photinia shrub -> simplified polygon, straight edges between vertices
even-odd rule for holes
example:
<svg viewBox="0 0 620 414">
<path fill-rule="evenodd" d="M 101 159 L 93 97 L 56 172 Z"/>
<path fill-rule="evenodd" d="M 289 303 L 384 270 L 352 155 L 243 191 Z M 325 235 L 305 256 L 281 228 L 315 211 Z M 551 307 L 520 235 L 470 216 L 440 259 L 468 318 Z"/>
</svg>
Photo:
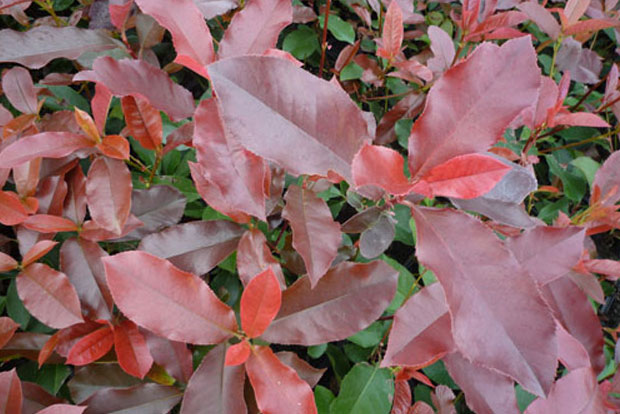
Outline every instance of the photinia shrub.
<svg viewBox="0 0 620 414">
<path fill-rule="evenodd" d="M 519 1 L 426 1 L 173 0 L 0 0 L 0 413 L 253 414 L 609 414 L 620 412 L 618 336 L 620 320 L 620 143 L 620 94 L 617 61 L 620 21 L 618 0 Z"/>
</svg>

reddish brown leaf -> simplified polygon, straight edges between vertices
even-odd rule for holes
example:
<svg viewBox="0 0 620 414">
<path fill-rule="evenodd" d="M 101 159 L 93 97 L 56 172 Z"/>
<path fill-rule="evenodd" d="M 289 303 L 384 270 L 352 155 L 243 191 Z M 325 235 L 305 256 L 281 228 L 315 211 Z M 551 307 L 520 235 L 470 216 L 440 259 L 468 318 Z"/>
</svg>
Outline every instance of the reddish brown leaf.
<svg viewBox="0 0 620 414">
<path fill-rule="evenodd" d="M 422 401 L 417 401 L 410 409 L 407 413 L 408 414 L 434 414 L 435 412 L 431 406 L 430 406 L 426 403 Z"/>
<path fill-rule="evenodd" d="M 114 345 L 114 337 L 113 332 L 110 326 L 104 326 L 85 336 L 78 341 L 71 349 L 67 357 L 66 363 L 77 366 L 86 365 L 98 360 L 110 351 Z"/>
<path fill-rule="evenodd" d="M 145 413 L 154 414 L 167 414 L 181 400 L 183 392 L 176 388 L 152 383 L 143 383 L 132 387 L 123 389 L 114 389 L 108 388 L 97 391 L 87 400 L 82 403 L 89 407 L 87 413 L 90 414 L 114 414 L 118 413 L 129 414 L 141 414 Z"/>
<path fill-rule="evenodd" d="M 28 217 L 23 223 L 25 228 L 42 233 L 70 232 L 79 230 L 77 224 L 70 220 L 65 218 L 46 214 L 39 214 Z"/>
<path fill-rule="evenodd" d="M 111 92 L 101 83 L 97 83 L 95 86 L 95 93 L 91 102 L 91 106 L 94 120 L 98 130 L 100 133 L 104 133 L 108 110 L 111 102 L 112 96 Z"/>
<path fill-rule="evenodd" d="M 46 265 L 38 263 L 34 263 L 23 269 L 17 278 L 17 291 L 24 305 L 32 315 L 48 326 L 59 329 L 64 328 L 83 321 L 81 314 L 79 299 L 75 290 L 69 281 L 66 275 L 53 269 Z"/>
<path fill-rule="evenodd" d="M 11 318 L 3 316 L 4 317 L 0 317 L 0 348 L 4 347 L 9 340 L 11 339 L 15 332 L 19 328 L 19 324 L 15 323 Z"/>
<path fill-rule="evenodd" d="M 22 138 L 5 148 L 0 154 L 0 168 L 11 168 L 39 157 L 48 158 L 62 158 L 78 150 L 91 147 L 95 145 L 90 139 L 85 136 L 68 132 L 45 132 L 37 134 L 31 135 Z"/>
<path fill-rule="evenodd" d="M 309 277 L 302 277 L 283 293 L 281 309 L 276 318 L 261 337 L 270 342 L 286 344 L 315 345 L 343 339 L 365 328 L 378 318 L 389 304 L 396 292 L 397 272 L 381 260 L 365 264 L 345 262 L 333 267 L 313 289 Z"/>
<path fill-rule="evenodd" d="M 36 243 L 23 257 L 22 262 L 22 266 L 25 267 L 36 261 L 45 255 L 59 243 L 48 240 L 43 240 Z"/>
<path fill-rule="evenodd" d="M 194 116 L 195 122 L 193 143 L 197 150 L 198 164 L 190 164 L 191 171 L 198 190 L 205 201 L 217 210 L 236 219 L 237 215 L 252 215 L 265 221 L 265 180 L 269 173 L 266 163 L 259 157 L 246 150 L 229 134 L 222 121 L 218 107 L 215 99 L 210 99 L 201 102 Z"/>
<path fill-rule="evenodd" d="M 274 354 L 269 347 L 260 346 L 255 348 L 246 363 L 246 371 L 255 393 L 257 403 L 261 412 L 273 414 L 316 414 L 317 412 L 312 391 L 308 384 L 302 381 L 294 370 L 283 364 Z"/>
<path fill-rule="evenodd" d="M 41 161 L 40 157 L 36 159 L 13 168 L 13 179 L 15 183 L 16 190 L 22 199 L 35 195 L 39 181 Z M 36 207 L 31 212 L 36 212 Z"/>
<path fill-rule="evenodd" d="M 153 363 L 153 358 L 150 353 L 145 339 L 134 323 L 128 320 L 125 320 L 119 324 L 113 327 L 113 331 L 114 345 L 119 364 L 124 371 L 133 376 L 143 379 L 149 371 Z"/>
<path fill-rule="evenodd" d="M 406 380 L 397 380 L 394 384 L 395 388 L 394 393 L 394 399 L 392 407 L 390 414 L 409 414 L 409 409 L 412 403 L 412 397 L 411 388 Z"/>
<path fill-rule="evenodd" d="M 240 226 L 228 221 L 196 221 L 171 227 L 163 231 L 146 236 L 139 245 L 139 249 L 168 260 L 173 264 L 183 270 L 201 275 L 206 273 L 222 261 L 235 250 L 243 230 Z"/>
<path fill-rule="evenodd" d="M 400 50 L 404 37 L 404 31 L 402 10 L 401 9 L 396 1 L 391 1 L 384 18 L 382 36 L 382 46 L 377 51 L 377 55 L 390 60 L 394 59 L 400 52 Z"/>
<path fill-rule="evenodd" d="M 0 373 L 0 412 L 8 414 L 21 414 L 22 410 L 22 385 L 15 368 L 11 369 L 13 370 Z"/>
<path fill-rule="evenodd" d="M 16 268 L 19 264 L 17 261 L 10 256 L 4 253 L 0 252 L 0 273 L 7 272 Z"/>
<path fill-rule="evenodd" d="M 277 278 L 281 289 L 286 289 L 286 285 L 280 264 L 273 256 L 268 245 L 265 236 L 258 228 L 254 228 L 245 232 L 239 242 L 237 249 L 237 267 L 240 279 L 245 286 L 257 275 L 268 268 L 271 269 Z"/>
<path fill-rule="evenodd" d="M 65 176 L 68 184 L 68 191 L 65 199 L 65 196 L 61 197 L 64 201 L 64 205 L 62 209 L 63 215 L 76 223 L 83 223 L 86 213 L 87 200 L 86 199 L 86 179 L 80 166 L 79 168 L 75 168 Z M 67 191 L 66 186 L 64 191 Z"/>
<path fill-rule="evenodd" d="M 245 363 L 248 358 L 250 357 L 251 347 L 248 341 L 245 339 L 240 342 L 236 344 L 229 347 L 226 352 L 225 363 L 226 366 L 237 366 Z"/>
<path fill-rule="evenodd" d="M 37 414 L 81 414 L 88 408 L 85 406 L 77 406 L 65 404 L 55 404 L 42 410 L 37 412 Z"/>
<path fill-rule="evenodd" d="M 4 72 L 2 79 L 2 91 L 12 105 L 19 111 L 24 114 L 38 114 L 38 109 L 37 94 L 30 74 L 27 70 L 21 67 L 14 67 Z"/>
<path fill-rule="evenodd" d="M 116 364 L 93 364 L 75 368 L 74 375 L 67 384 L 72 398 L 77 404 L 81 404 L 89 397 L 96 392 L 103 389 L 127 388 L 139 384 L 140 380 L 127 374 Z"/>
<path fill-rule="evenodd" d="M 487 151 L 501 136 L 504 130 L 519 113 L 533 103 L 536 98 L 540 81 L 540 72 L 536 64 L 536 55 L 528 36 L 518 39 L 510 40 L 500 47 L 487 42 L 480 45 L 465 62 L 459 64 L 450 69 L 435 83 L 428 96 L 424 112 L 414 125 L 409 141 L 409 164 L 411 173 L 414 178 L 419 178 L 438 165 L 460 155 Z M 481 72 L 480 67 L 486 68 Z"/>
<path fill-rule="evenodd" d="M 80 72 L 74 76 L 74 81 L 88 81 L 100 83 L 106 86 L 113 95 L 121 97 L 129 95 L 139 96 L 145 99 L 154 107 L 168 114 L 174 122 L 192 116 L 194 109 L 193 99 L 190 92 L 170 79 L 167 73 L 142 60 L 116 60 L 109 57 L 99 57 L 93 64 L 93 70 Z M 124 76 L 117 76 L 120 72 Z"/>
<path fill-rule="evenodd" d="M 181 410 L 181 414 L 193 414 L 199 412 L 203 414 L 248 414 L 243 394 L 245 378 L 244 368 L 240 366 L 225 366 L 226 345 L 222 344 L 209 351 L 190 380 L 184 394 Z"/>
<path fill-rule="evenodd" d="M 132 136 L 145 148 L 150 150 L 154 150 L 160 147 L 162 143 L 163 133 L 163 126 L 161 117 L 159 111 L 152 106 L 144 99 L 138 97 L 126 96 L 121 99 L 122 108 L 126 123 Z"/>
<path fill-rule="evenodd" d="M 275 48 L 280 32 L 292 22 L 293 14 L 291 2 L 284 0 L 254 0 L 234 16 L 221 41 L 218 53 L 220 59 L 237 56 L 255 54 L 261 54 L 271 48 Z"/>
<path fill-rule="evenodd" d="M 362 113 L 341 88 L 321 79 L 283 59 L 263 56 L 243 56 L 220 61 L 210 65 L 209 72 L 220 106 L 222 119 L 231 137 L 253 153 L 277 163 L 294 175 L 305 174 L 327 176 L 330 170 L 347 179 L 351 177 L 350 170 L 353 157 L 365 142 L 371 140 L 367 125 Z M 291 158 L 291 154 L 300 155 Z"/>
<path fill-rule="evenodd" d="M 285 198 L 286 205 L 282 212 L 282 217 L 289 221 L 293 234 L 293 245 L 295 249 L 303 258 L 312 287 L 314 287 L 321 278 L 327 272 L 336 256 L 342 239 L 339 223 L 334 221 L 327 203 L 312 191 L 293 185 L 288 188 Z"/>
<path fill-rule="evenodd" d="M 133 189 L 132 193 L 131 212 L 144 224 L 127 236 L 136 239 L 141 239 L 146 236 L 178 223 L 181 219 L 183 215 L 187 201 L 186 197 L 178 190 L 174 187 L 166 185 L 154 185 L 147 189 Z"/>
<path fill-rule="evenodd" d="M 130 153 L 130 147 L 129 143 L 126 138 L 119 135 L 106 135 L 102 140 L 96 147 L 105 155 L 109 157 L 121 160 L 128 160 Z"/>
<path fill-rule="evenodd" d="M 494 233 L 480 222 L 467 214 L 449 209 L 438 210 L 425 208 L 416 208 L 411 210 L 416 222 L 418 236 L 417 255 L 421 263 L 433 270 L 443 287 L 451 317 L 454 339 L 458 350 L 470 361 L 498 371 L 513 378 L 529 391 L 538 395 L 545 395 L 549 390 L 555 374 L 557 355 L 557 344 L 555 334 L 555 325 L 549 308 L 541 296 L 535 283 Z M 523 321 L 527 321 L 527 329 L 524 329 Z M 479 338 L 486 338 L 483 343 Z"/>
<path fill-rule="evenodd" d="M 131 175 L 126 165 L 122 161 L 101 157 L 95 160 L 90 166 L 86 183 L 86 192 L 89 210 L 92 218 L 99 226 L 120 236 L 130 213 L 132 185 Z"/>
<path fill-rule="evenodd" d="M 279 311 L 281 303 L 281 292 L 279 282 L 271 268 L 268 269 L 257 275 L 248 283 L 243 292 L 240 303 L 240 314 L 241 326 L 248 337 L 253 338 L 260 336 L 267 328 Z"/>
<path fill-rule="evenodd" d="M 281 362 L 294 369 L 302 380 L 310 385 L 313 389 L 318 383 L 325 372 L 327 368 L 319 369 L 315 368 L 295 354 L 294 352 L 285 351 L 281 351 L 275 354 Z"/>
<path fill-rule="evenodd" d="M 0 223 L 7 226 L 14 226 L 24 221 L 28 217 L 28 213 L 20 201 L 19 197 L 15 193 L 7 191 L 0 191 Z"/>
<path fill-rule="evenodd" d="M 22 409 L 22 414 L 33 414 L 46 407 L 65 402 L 61 399 L 53 396 L 40 386 L 34 383 L 28 382 L 24 382 L 22 385 L 23 402 Z"/>
<path fill-rule="evenodd" d="M 395 126 L 398 120 L 406 118 L 415 118 L 421 110 L 426 96 L 423 94 L 417 94 L 411 93 L 402 98 L 402 99 L 387 112 L 382 117 L 377 126 L 376 135 L 374 141 L 377 145 L 386 145 L 396 140 Z"/>
<path fill-rule="evenodd" d="M 586 367 L 591 367 L 590 358 L 585 348 L 578 340 L 565 330 L 565 329 L 560 323 L 556 321 L 557 326 L 558 348 L 558 358 L 564 367 L 569 371 L 579 368 Z"/>
<path fill-rule="evenodd" d="M 112 293 L 115 303 L 124 314 L 139 325 L 169 339 L 198 344 L 212 344 L 221 342 L 230 337 L 237 328 L 234 312 L 217 298 L 206 283 L 193 274 L 181 271 L 166 260 L 138 251 L 130 251 L 102 259 L 105 267 L 108 284 Z"/>
<path fill-rule="evenodd" d="M 177 53 L 175 62 L 184 66 L 207 78 L 206 66 L 215 60 L 215 54 L 212 41 L 211 34 L 201 13 L 192 0 L 177 0 L 174 7 L 170 8 L 168 2 L 160 0 L 136 0 L 137 4 L 143 12 L 152 16 L 157 22 L 171 33 L 174 46 Z"/>
<path fill-rule="evenodd" d="M 183 383 L 188 383 L 193 372 L 192 357 L 192 353 L 188 348 L 186 344 L 182 342 L 172 341 L 153 334 L 145 330 L 144 332 L 151 355 L 153 356 L 154 362 L 162 367 L 173 377 Z"/>
</svg>

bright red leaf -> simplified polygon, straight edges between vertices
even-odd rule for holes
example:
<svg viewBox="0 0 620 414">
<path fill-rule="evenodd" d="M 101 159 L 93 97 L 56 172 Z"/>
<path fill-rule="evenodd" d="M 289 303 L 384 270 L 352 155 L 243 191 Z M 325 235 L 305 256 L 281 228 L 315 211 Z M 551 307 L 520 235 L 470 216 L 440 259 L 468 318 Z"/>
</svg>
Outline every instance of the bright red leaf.
<svg viewBox="0 0 620 414">
<path fill-rule="evenodd" d="M 357 187 L 368 185 L 372 185 L 380 187 L 391 194 L 398 195 L 408 194 L 412 190 L 412 185 L 408 180 L 404 173 L 404 158 L 396 151 L 390 148 L 372 145 L 365 145 L 356 155 L 352 163 L 352 171 L 354 182 Z"/>
<path fill-rule="evenodd" d="M 114 346 L 119 364 L 124 371 L 133 376 L 143 379 L 149 371 L 153 363 L 153 358 L 150 353 L 145 339 L 134 323 L 128 320 L 124 320 L 119 325 L 113 326 L 113 330 Z"/>
<path fill-rule="evenodd" d="M 254 338 L 260 336 L 267 328 L 280 309 L 282 296 L 278 280 L 270 267 L 268 269 L 254 277 L 246 286 L 243 292 L 240 303 L 240 312 L 241 326 L 243 330 L 249 338 Z"/>
<path fill-rule="evenodd" d="M 400 51 L 404 37 L 404 31 L 402 10 L 399 6 L 397 1 L 391 1 L 386 12 L 383 24 L 382 39 L 382 46 L 377 51 L 377 55 L 390 61 L 396 57 L 400 52 Z"/>
<path fill-rule="evenodd" d="M 159 111 L 149 104 L 145 99 L 132 96 L 126 96 L 121 99 L 121 104 L 126 123 L 132 136 L 145 148 L 150 150 L 154 150 L 161 146 L 163 135 L 163 126 L 161 117 Z"/>
<path fill-rule="evenodd" d="M 245 363 L 249 357 L 251 352 L 251 347 L 248 341 L 245 339 L 240 342 L 229 347 L 226 352 L 225 365 L 228 366 L 237 366 Z"/>
<path fill-rule="evenodd" d="M 122 136 L 118 135 L 106 135 L 102 140 L 97 146 L 97 147 L 102 153 L 108 157 L 117 159 L 122 160 L 128 160 L 130 155 L 130 145 L 126 138 Z"/>
<path fill-rule="evenodd" d="M 98 360 L 110 351 L 114 345 L 114 335 L 111 326 L 104 326 L 85 336 L 78 341 L 71 349 L 67 357 L 66 363 L 77 366 L 86 365 Z"/>
</svg>

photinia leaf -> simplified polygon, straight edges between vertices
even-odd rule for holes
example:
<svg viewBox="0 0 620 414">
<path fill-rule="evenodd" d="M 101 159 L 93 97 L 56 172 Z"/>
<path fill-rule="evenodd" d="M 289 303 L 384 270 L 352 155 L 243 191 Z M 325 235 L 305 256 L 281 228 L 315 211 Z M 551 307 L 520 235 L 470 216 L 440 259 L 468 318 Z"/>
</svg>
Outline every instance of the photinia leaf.
<svg viewBox="0 0 620 414">
<path fill-rule="evenodd" d="M 288 351 L 281 351 L 275 354 L 280 361 L 287 365 L 295 370 L 301 379 L 309 384 L 311 388 L 314 388 L 318 383 L 325 372 L 327 368 L 319 369 L 315 368 L 299 357 L 296 353 Z"/>
<path fill-rule="evenodd" d="M 69 364 L 78 366 L 87 365 L 99 359 L 109 352 L 114 345 L 114 335 L 111 326 L 104 326 L 85 336 L 78 341 L 71 349 L 67 357 L 66 363 Z"/>
<path fill-rule="evenodd" d="M 282 212 L 282 217 L 289 221 L 293 234 L 293 247 L 302 256 L 312 287 L 314 287 L 321 278 L 327 272 L 337 255 L 342 238 L 339 223 L 334 221 L 327 203 L 313 192 L 298 186 L 291 185 L 288 189 L 285 198 L 286 204 Z"/>
<path fill-rule="evenodd" d="M 435 56 L 427 61 L 427 66 L 434 72 L 443 72 L 449 68 L 454 60 L 455 54 L 456 54 L 453 41 L 449 34 L 438 26 L 430 26 L 428 29 L 428 35 L 431 42 L 431 50 Z"/>
<path fill-rule="evenodd" d="M 89 169 L 86 184 L 86 194 L 90 213 L 93 220 L 102 228 L 120 236 L 130 213 L 132 184 L 130 171 L 123 162 L 105 157 L 98 157 L 91 165 Z"/>
<path fill-rule="evenodd" d="M 20 32 L 9 29 L 0 30 L 0 44 L 5 45 L 0 52 L 0 62 L 13 62 L 21 64 L 31 69 L 39 69 L 52 60 L 58 58 L 76 59 L 86 52 L 101 52 L 118 48 L 120 44 L 101 30 L 91 30 L 79 28 L 73 26 L 61 27 L 42 25 Z"/>
<path fill-rule="evenodd" d="M 259 229 L 255 228 L 245 232 L 239 241 L 237 249 L 237 267 L 240 280 L 245 286 L 257 275 L 268 268 L 270 268 L 276 276 L 282 290 L 286 289 L 286 285 L 280 264 L 273 256 L 267 242 L 265 235 Z"/>
<path fill-rule="evenodd" d="M 55 404 L 37 412 L 36 414 L 81 414 L 89 407 L 83 406 L 77 406 L 65 404 Z"/>
<path fill-rule="evenodd" d="M 226 352 L 225 365 L 228 366 L 237 366 L 245 363 L 249 357 L 251 352 L 251 347 L 248 341 L 245 339 L 240 342 L 229 347 Z"/>
<path fill-rule="evenodd" d="M 217 62 L 209 66 L 209 72 L 219 103 L 223 122 L 231 136 L 247 149 L 264 158 L 277 163 L 294 175 L 302 174 L 327 176 L 331 171 L 348 180 L 351 175 L 350 170 L 353 157 L 365 142 L 371 141 L 368 126 L 363 114 L 342 89 L 299 68 L 290 62 L 280 58 L 263 56 L 241 56 Z M 303 157 L 291 157 L 291 154 L 303 154 Z"/>
<path fill-rule="evenodd" d="M 253 0 L 239 12 L 235 14 L 225 32 L 218 49 L 218 55 L 220 59 L 242 55 L 261 54 L 271 48 L 275 48 L 280 32 L 292 22 L 293 11 L 291 2 L 286 0 Z"/>
<path fill-rule="evenodd" d="M 46 214 L 36 214 L 28 217 L 23 223 L 25 228 L 41 233 L 69 232 L 78 230 L 77 224 L 70 220 L 65 218 Z"/>
<path fill-rule="evenodd" d="M 132 387 L 123 389 L 103 389 L 96 392 L 82 403 L 88 405 L 88 414 L 141 414 L 145 413 L 154 414 L 167 414 L 182 399 L 182 392 L 178 388 L 151 383 L 143 383 Z"/>
<path fill-rule="evenodd" d="M 245 378 L 244 368 L 240 366 L 225 366 L 226 345 L 221 344 L 209 351 L 190 380 L 185 391 L 181 408 L 181 414 L 191 414 L 199 412 L 206 414 L 248 414 L 243 393 Z"/>
<path fill-rule="evenodd" d="M 238 2 L 235 0 L 193 0 L 196 5 L 203 15 L 205 19 L 209 20 L 217 16 L 222 15 L 233 9 L 238 8 Z"/>
<path fill-rule="evenodd" d="M 352 171 L 354 182 L 357 187 L 372 185 L 380 187 L 391 194 L 398 195 L 404 195 L 409 193 L 413 186 L 408 180 L 404 173 L 404 158 L 396 151 L 387 147 L 371 145 L 365 145 L 356 155 L 352 163 Z"/>
<path fill-rule="evenodd" d="M 554 322 L 549 308 L 541 296 L 535 283 L 493 232 L 476 219 L 464 213 L 447 209 L 439 210 L 424 208 L 416 208 L 411 210 L 415 220 L 418 234 L 417 255 L 420 262 L 433 271 L 443 287 L 451 317 L 454 339 L 458 350 L 469 360 L 495 370 L 514 379 L 529 391 L 538 395 L 545 395 L 549 390 L 555 375 L 557 352 Z M 528 320 L 527 329 L 523 329 L 523 320 Z M 488 339 L 480 343 L 480 337 Z"/>
<path fill-rule="evenodd" d="M 216 100 L 212 98 L 201 102 L 194 115 L 195 122 L 193 143 L 197 150 L 198 164 L 190 164 L 193 179 L 199 192 L 205 201 L 215 209 L 239 221 L 246 221 L 247 214 L 265 220 L 265 181 L 269 176 L 269 171 L 266 164 L 262 159 L 243 148 L 236 139 L 231 136 L 222 121 Z"/>
<path fill-rule="evenodd" d="M 597 171 L 592 186 L 592 192 L 594 192 L 594 188 L 598 187 L 600 191 L 600 200 L 602 205 L 611 206 L 617 203 L 620 198 L 620 151 L 615 151 L 607 158 L 601 167 Z"/>
<path fill-rule="evenodd" d="M 392 408 L 390 414 L 408 414 L 410 408 L 412 404 L 412 397 L 411 388 L 406 380 L 398 380 L 394 382 L 394 400 Z M 434 412 L 431 410 L 432 414 Z"/>
<path fill-rule="evenodd" d="M 19 197 L 15 193 L 7 191 L 0 191 L 0 223 L 7 226 L 13 226 L 23 222 L 28 217 L 28 213 L 20 201 Z"/>
<path fill-rule="evenodd" d="M 192 358 L 192 353 L 188 348 L 186 344 L 182 342 L 172 341 L 153 334 L 147 331 L 143 331 L 146 337 L 148 347 L 155 363 L 164 368 L 171 376 L 184 383 L 188 382 L 193 373 Z"/>
<path fill-rule="evenodd" d="M 130 155 L 130 147 L 129 143 L 125 137 L 118 135 L 106 135 L 102 140 L 97 146 L 97 147 L 102 153 L 108 157 L 117 159 L 122 160 L 128 160 Z"/>
<path fill-rule="evenodd" d="M 22 392 L 23 398 L 22 413 L 27 414 L 36 412 L 47 407 L 62 404 L 64 401 L 60 398 L 54 397 L 44 388 L 37 384 L 29 382 L 24 382 L 22 385 Z M 67 372 L 67 368 L 60 366 L 56 366 L 55 370 Z M 79 408 L 81 407 L 69 406 L 73 408 Z M 68 412 L 72 414 L 74 413 Z"/>
<path fill-rule="evenodd" d="M 194 111 L 194 105 L 191 93 L 181 86 L 173 82 L 165 72 L 142 60 L 132 60 L 128 59 L 116 60 L 110 57 L 100 57 L 94 61 L 92 70 L 80 72 L 73 77 L 74 81 L 89 81 L 104 84 L 113 95 L 121 97 L 129 95 L 133 95 L 145 99 L 154 107 L 164 112 L 175 122 L 191 116 Z M 121 72 L 124 76 L 117 76 Z"/>
<path fill-rule="evenodd" d="M 64 200 L 64 205 L 62 209 L 63 215 L 76 223 L 83 223 L 86 215 L 87 200 L 86 199 L 86 179 L 81 168 L 75 168 L 65 176 L 68 187 L 65 187 L 66 196 L 63 196 Z"/>
<path fill-rule="evenodd" d="M 58 329 L 64 328 L 83 321 L 78 297 L 75 289 L 71 284 L 66 275 L 53 269 L 46 265 L 38 263 L 33 263 L 22 270 L 17 279 L 17 288 L 20 299 L 31 314 L 48 326 Z"/>
<path fill-rule="evenodd" d="M 77 150 L 92 147 L 96 144 L 83 135 L 66 132 L 43 132 L 24 137 L 4 148 L 0 155 L 0 168 L 11 168 L 40 157 L 45 158 L 61 158 L 71 154 Z"/>
<path fill-rule="evenodd" d="M 149 371 L 153 363 L 153 358 L 150 353 L 145 339 L 134 323 L 128 320 L 124 320 L 120 324 L 113 327 L 114 346 L 119 364 L 124 371 L 133 376 L 143 379 Z"/>
<path fill-rule="evenodd" d="M 23 257 L 22 262 L 22 267 L 25 267 L 36 261 L 45 255 L 56 246 L 58 242 L 47 240 L 43 240 L 38 242 L 32 247 L 29 250 Z"/>
<path fill-rule="evenodd" d="M 103 389 L 126 388 L 139 384 L 139 380 L 126 374 L 117 364 L 93 364 L 75 368 L 75 375 L 68 381 L 67 385 L 71 395 L 72 400 L 80 404 L 97 391 Z"/>
<path fill-rule="evenodd" d="M 333 267 L 313 288 L 308 277 L 302 277 L 283 292 L 281 308 L 276 318 L 261 337 L 270 342 L 285 344 L 316 345 L 344 339 L 365 328 L 378 318 L 389 304 L 396 292 L 398 273 L 383 261 L 374 261 L 366 264 L 345 262 Z"/>
<path fill-rule="evenodd" d="M 246 286 L 241 297 L 240 304 L 240 314 L 241 326 L 243 330 L 249 338 L 256 338 L 262 334 L 273 320 L 280 308 L 282 296 L 278 280 L 270 267 L 268 269 L 255 276 Z"/>
<path fill-rule="evenodd" d="M 21 414 L 22 410 L 22 385 L 15 368 L 12 369 L 12 370 L 0 373 L 0 412 L 4 413 Z"/>
<path fill-rule="evenodd" d="M 569 333 L 566 330 L 560 323 L 556 321 L 557 326 L 558 348 L 558 359 L 567 370 L 571 371 L 578 368 L 587 367 L 591 367 L 589 355 L 583 345 L 574 337 Z"/>
<path fill-rule="evenodd" d="M 227 221 L 197 221 L 173 226 L 158 233 L 154 233 L 142 239 L 138 249 L 169 260 L 173 264 L 183 270 L 202 275 L 206 273 L 222 261 L 234 251 L 242 234 L 243 229 L 234 223 Z"/>
<path fill-rule="evenodd" d="M 86 112 L 82 110 L 75 106 L 74 110 L 75 118 L 76 122 L 81 129 L 84 134 L 88 137 L 94 142 L 100 142 L 100 135 L 97 127 L 94 121 L 90 115 Z"/>
<path fill-rule="evenodd" d="M 163 135 L 163 126 L 161 116 L 158 110 L 149 104 L 148 101 L 142 98 L 131 96 L 124 96 L 121 100 L 121 104 L 124 116 L 131 135 L 146 149 L 155 150 L 161 146 Z"/>
<path fill-rule="evenodd" d="M 361 233 L 359 241 L 359 250 L 362 255 L 367 258 L 376 258 L 388 249 L 394 239 L 395 233 L 395 220 L 388 215 L 382 214 L 375 223 Z"/>
<path fill-rule="evenodd" d="M 19 67 L 13 67 L 2 74 L 2 91 L 12 105 L 23 114 L 38 114 L 38 105 L 37 94 L 30 74 L 25 68 Z"/>
<path fill-rule="evenodd" d="M 269 347 L 261 346 L 255 348 L 246 362 L 246 371 L 252 385 L 258 406 L 261 412 L 276 414 L 318 414 L 314 401 L 314 396 L 309 385 L 301 380 L 295 371 L 281 362 Z"/>
<path fill-rule="evenodd" d="M 136 0 L 137 4 L 143 12 L 151 16 L 171 33 L 174 46 L 177 53 L 175 62 L 185 66 L 202 76 L 208 77 L 205 67 L 216 59 L 212 41 L 211 34 L 201 13 L 192 0 L 176 0 L 174 7 L 170 7 L 168 2 L 161 0 Z"/>
<path fill-rule="evenodd" d="M 19 328 L 19 324 L 18 324 L 8 317 L 2 316 L 0 319 L 0 349 L 11 339 L 15 332 Z"/>
<path fill-rule="evenodd" d="M 528 36 L 507 41 L 500 47 L 490 43 L 483 43 L 463 62 L 451 68 L 435 83 L 428 96 L 424 112 L 414 124 L 409 141 L 409 165 L 412 177 L 417 178 L 424 176 L 434 167 L 460 155 L 485 151 L 493 145 L 516 116 L 535 101 L 540 83 L 540 72 L 536 64 L 536 54 Z"/>
<path fill-rule="evenodd" d="M 126 237 L 137 239 L 141 239 L 146 236 L 178 223 L 181 219 L 183 215 L 187 201 L 186 197 L 178 190 L 174 187 L 166 185 L 154 185 L 147 189 L 133 189 L 132 194 L 131 211 L 144 225 L 135 230 Z"/>
<path fill-rule="evenodd" d="M 394 395 L 394 385 L 391 372 L 387 369 L 365 364 L 356 364 L 347 374 L 342 382 L 339 394 L 330 406 L 330 413 L 349 414 L 388 414 L 391 407 L 391 396 Z"/>
<path fill-rule="evenodd" d="M 10 256 L 5 253 L 0 252 L 0 273 L 7 272 L 14 269 L 18 267 L 19 263 L 14 259 Z"/>
<path fill-rule="evenodd" d="M 131 251 L 102 259 L 104 263 L 108 284 L 116 305 L 129 318 L 139 325 L 169 339 L 197 344 L 213 344 L 221 342 L 230 337 L 237 328 L 234 312 L 217 298 L 206 283 L 196 276 L 180 270 L 167 261 L 145 252 Z"/>
<path fill-rule="evenodd" d="M 382 46 L 377 50 L 377 55 L 390 60 L 394 59 L 400 52 L 404 36 L 403 15 L 397 1 L 391 1 L 387 9 L 383 23 L 382 40 Z"/>
<path fill-rule="evenodd" d="M 406 413 L 409 414 L 434 414 L 435 412 L 431 406 L 430 406 L 426 403 L 422 401 L 417 401 L 414 405 L 410 407 L 410 410 Z"/>
<path fill-rule="evenodd" d="M 96 83 L 95 86 L 95 93 L 91 102 L 91 106 L 94 120 L 98 130 L 102 135 L 104 133 L 108 110 L 112 99 L 112 95 L 110 91 L 102 83 Z"/>
</svg>

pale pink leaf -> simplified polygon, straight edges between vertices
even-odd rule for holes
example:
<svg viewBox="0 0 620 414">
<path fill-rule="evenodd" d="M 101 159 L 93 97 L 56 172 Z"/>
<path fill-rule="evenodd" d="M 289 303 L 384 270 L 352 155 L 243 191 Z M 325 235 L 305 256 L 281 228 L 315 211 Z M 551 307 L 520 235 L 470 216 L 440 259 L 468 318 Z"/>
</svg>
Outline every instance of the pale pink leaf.
<svg viewBox="0 0 620 414">
<path fill-rule="evenodd" d="M 2 88 L 3 92 L 11 104 L 19 111 L 24 114 L 38 114 L 37 101 L 37 95 L 30 73 L 25 69 L 21 67 L 14 67 L 3 73 L 2 79 Z"/>
</svg>

